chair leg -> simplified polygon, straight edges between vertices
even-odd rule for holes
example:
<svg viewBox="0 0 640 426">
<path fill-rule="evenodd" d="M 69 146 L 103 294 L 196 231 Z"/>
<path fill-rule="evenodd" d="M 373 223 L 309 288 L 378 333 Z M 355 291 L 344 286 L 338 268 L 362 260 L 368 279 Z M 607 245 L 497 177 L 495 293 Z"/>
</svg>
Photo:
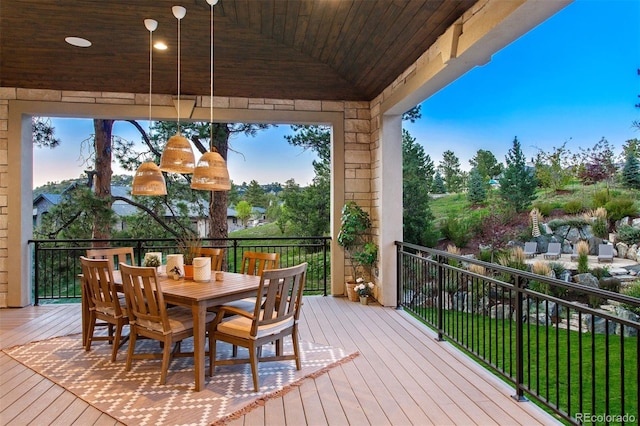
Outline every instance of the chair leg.
<svg viewBox="0 0 640 426">
<path fill-rule="evenodd" d="M 86 338 L 85 350 L 90 351 L 93 338 L 93 335 L 95 331 L 96 319 L 95 313 L 91 310 L 89 318 L 88 332 Z"/>
<path fill-rule="evenodd" d="M 123 323 L 119 321 L 116 326 L 115 334 L 113 340 L 113 346 L 112 351 L 111 362 L 115 362 L 117 357 L 117 353 L 120 345 L 121 335 L 122 335 Z"/>
<path fill-rule="evenodd" d="M 126 371 L 130 371 L 131 369 L 132 360 L 134 355 L 134 351 L 136 342 L 137 333 L 135 329 L 135 327 L 130 327 L 129 348 L 128 347 L 126 366 Z"/>
<path fill-rule="evenodd" d="M 210 343 L 212 349 L 212 353 L 210 357 L 210 377 L 212 377 L 214 372 L 215 372 L 215 364 L 217 351 L 216 350 L 217 342 L 213 337 Z"/>
<path fill-rule="evenodd" d="M 292 340 L 295 359 L 296 364 L 296 368 L 297 370 L 301 370 L 301 365 L 298 336 L 297 327 L 296 329 L 294 325 L 294 329 L 292 333 Z"/>
<path fill-rule="evenodd" d="M 250 359 L 254 388 L 255 392 L 259 392 L 258 366 L 258 348 L 252 345 L 248 348 L 250 353 Z"/>
<path fill-rule="evenodd" d="M 168 373 L 168 369 L 171 357 L 171 352 L 172 348 L 170 336 L 165 337 L 163 352 L 162 365 L 162 369 L 160 383 L 163 386 L 166 382 L 166 378 Z"/>
</svg>

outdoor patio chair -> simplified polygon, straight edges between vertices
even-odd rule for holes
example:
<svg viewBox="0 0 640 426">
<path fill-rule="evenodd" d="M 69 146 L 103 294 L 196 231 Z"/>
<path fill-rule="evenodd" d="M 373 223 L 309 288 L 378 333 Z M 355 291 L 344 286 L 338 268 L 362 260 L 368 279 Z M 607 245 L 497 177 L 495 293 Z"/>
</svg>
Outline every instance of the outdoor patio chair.
<svg viewBox="0 0 640 426">
<path fill-rule="evenodd" d="M 90 259 L 81 255 L 80 260 L 82 269 L 84 298 L 89 307 L 88 330 L 84 344 L 86 351 L 90 351 L 92 342 L 96 340 L 106 340 L 112 342 L 112 352 L 111 361 L 116 362 L 118 348 L 128 339 L 121 336 L 124 325 L 129 324 L 125 300 L 120 298 L 113 284 L 113 268 L 109 259 Z M 94 336 L 97 320 L 104 321 L 108 327 L 108 336 Z"/>
<path fill-rule="evenodd" d="M 240 273 L 251 275 L 262 275 L 263 271 L 270 269 L 275 269 L 279 267 L 279 253 L 267 253 L 261 252 L 245 251 L 243 255 Z"/>
<path fill-rule="evenodd" d="M 598 257 L 597 255 L 598 262 L 613 262 L 614 255 L 613 250 L 613 245 L 605 244 L 599 244 L 598 249 Z"/>
<path fill-rule="evenodd" d="M 198 256 L 209 257 L 211 258 L 211 271 L 222 271 L 222 265 L 224 253 L 224 249 L 220 248 L 200 248 L 197 252 Z"/>
<path fill-rule="evenodd" d="M 157 272 L 155 267 L 136 267 L 120 263 L 127 304 L 130 308 L 130 338 L 126 366 L 126 371 L 131 371 L 132 359 L 162 358 L 160 384 L 165 384 L 171 359 L 175 356 L 193 356 L 193 353 L 180 353 L 180 341 L 193 336 L 193 314 L 190 308 L 179 306 L 168 308 L 165 303 L 161 286 L 157 278 Z M 136 340 L 140 336 L 161 341 L 163 349 L 163 353 L 135 353 Z M 211 313 L 207 313 L 205 321 L 208 328 L 210 363 L 212 359 L 212 342 L 213 322 L 215 315 Z"/>
<path fill-rule="evenodd" d="M 531 258 L 536 256 L 537 254 L 537 242 L 525 242 L 524 253 L 527 258 Z"/>
<path fill-rule="evenodd" d="M 109 259 L 114 270 L 119 269 L 119 263 L 123 262 L 131 265 L 135 265 L 134 247 L 118 247 L 116 248 L 106 248 L 86 249 L 86 257 L 93 259 Z"/>
<path fill-rule="evenodd" d="M 254 391 L 259 392 L 258 362 L 263 362 L 289 360 L 295 360 L 297 370 L 301 369 L 298 338 L 298 322 L 300 314 L 307 264 L 307 262 L 293 267 L 280 269 L 265 270 L 262 275 L 257 295 L 264 295 L 264 298 L 257 297 L 252 313 L 230 306 L 222 306 L 218 312 L 213 327 L 213 355 L 210 374 L 214 373 L 216 365 L 227 365 L 245 363 L 251 363 Z M 248 348 L 248 358 L 240 358 L 234 357 L 229 359 L 217 360 L 215 354 L 217 341 L 223 341 L 233 345 Z M 276 351 L 274 356 L 262 357 L 259 348 L 269 342 L 276 342 Z M 291 336 L 293 345 L 293 354 L 283 355 L 282 340 L 287 336 Z M 289 294 L 289 298 L 280 298 L 280 294 Z"/>
<path fill-rule="evenodd" d="M 554 242 L 550 242 L 552 243 L 549 243 L 548 248 L 546 253 L 544 253 L 544 258 L 547 259 L 559 259 L 561 255 L 561 243 Z"/>
</svg>

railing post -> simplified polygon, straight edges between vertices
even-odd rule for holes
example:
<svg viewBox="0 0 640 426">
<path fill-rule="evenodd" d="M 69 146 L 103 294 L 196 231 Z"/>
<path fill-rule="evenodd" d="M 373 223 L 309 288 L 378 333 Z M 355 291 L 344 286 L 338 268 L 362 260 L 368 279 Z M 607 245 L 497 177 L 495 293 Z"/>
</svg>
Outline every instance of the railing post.
<svg viewBox="0 0 640 426">
<path fill-rule="evenodd" d="M 40 244 L 36 242 L 34 244 L 34 260 L 35 264 L 34 271 L 34 278 L 33 276 L 34 282 L 35 291 L 34 298 L 34 305 L 37 306 L 39 305 L 39 253 L 40 251 L 38 245 Z"/>
<path fill-rule="evenodd" d="M 524 325 L 523 298 L 522 287 L 523 289 L 523 278 L 518 275 L 515 277 L 516 307 L 515 305 L 516 338 L 516 375 L 515 380 L 516 394 L 511 397 L 520 402 L 527 401 L 527 400 L 524 396 L 524 391 L 522 385 L 524 381 L 524 353 L 523 330 Z"/>
<path fill-rule="evenodd" d="M 328 274 L 327 265 L 327 248 L 329 243 L 329 239 L 323 239 L 323 271 L 324 269 L 323 276 L 324 296 L 327 296 L 327 272 Z"/>
<path fill-rule="evenodd" d="M 444 287 L 444 273 L 445 271 L 443 265 L 444 260 L 442 256 L 437 256 L 438 262 L 437 261 L 438 266 L 437 271 L 438 271 L 437 288 L 437 328 L 438 334 L 437 341 L 444 341 L 443 333 L 444 323 L 444 297 L 443 293 Z"/>
<path fill-rule="evenodd" d="M 402 278 L 403 278 L 402 255 L 402 248 L 401 244 L 396 243 L 396 253 L 397 271 L 396 276 L 397 274 L 396 280 L 397 284 L 396 309 L 400 310 L 403 309 L 402 297 L 404 284 Z"/>
</svg>

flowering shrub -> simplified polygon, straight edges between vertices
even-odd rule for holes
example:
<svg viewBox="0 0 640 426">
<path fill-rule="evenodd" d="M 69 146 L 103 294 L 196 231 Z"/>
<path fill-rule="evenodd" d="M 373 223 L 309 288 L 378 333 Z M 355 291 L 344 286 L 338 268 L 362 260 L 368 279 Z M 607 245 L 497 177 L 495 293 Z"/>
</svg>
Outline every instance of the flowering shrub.
<svg viewBox="0 0 640 426">
<path fill-rule="evenodd" d="M 372 282 L 364 283 L 362 278 L 359 278 L 358 284 L 356 285 L 354 289 L 360 297 L 364 297 L 371 296 L 374 285 Z"/>
</svg>

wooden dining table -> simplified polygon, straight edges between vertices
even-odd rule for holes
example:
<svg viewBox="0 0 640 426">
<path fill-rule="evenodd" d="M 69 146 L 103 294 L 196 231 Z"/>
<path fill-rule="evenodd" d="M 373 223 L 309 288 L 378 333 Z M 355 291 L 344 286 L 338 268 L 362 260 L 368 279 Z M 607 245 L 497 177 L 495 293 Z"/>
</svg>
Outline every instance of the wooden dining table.
<svg viewBox="0 0 640 426">
<path fill-rule="evenodd" d="M 206 311 L 208 307 L 212 307 L 248 297 L 256 296 L 260 282 L 260 277 L 251 275 L 227 272 L 223 272 L 223 280 L 214 280 L 213 273 L 210 282 L 197 282 L 185 279 L 174 280 L 161 272 L 157 276 L 166 303 L 190 308 L 193 314 L 194 330 L 194 353 L 195 391 L 204 390 L 205 382 Z M 89 305 L 84 299 L 84 290 L 83 292 L 82 335 L 84 343 L 88 332 Z M 118 271 L 114 271 L 114 283 L 118 291 L 123 291 L 121 275 Z"/>
</svg>

